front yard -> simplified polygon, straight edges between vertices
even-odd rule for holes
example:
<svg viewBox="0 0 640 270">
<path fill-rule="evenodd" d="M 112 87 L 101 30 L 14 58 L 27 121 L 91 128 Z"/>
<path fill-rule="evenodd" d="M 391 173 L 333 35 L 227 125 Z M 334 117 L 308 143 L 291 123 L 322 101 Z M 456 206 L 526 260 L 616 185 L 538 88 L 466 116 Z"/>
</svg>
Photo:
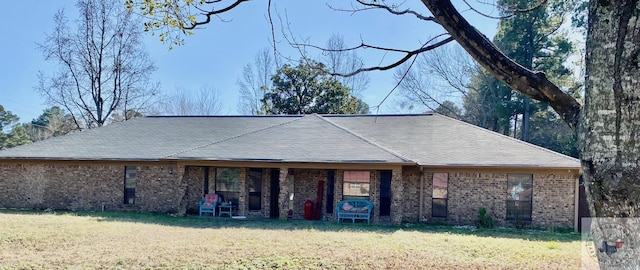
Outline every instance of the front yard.
<svg viewBox="0 0 640 270">
<path fill-rule="evenodd" d="M 324 222 L 185 217 L 175 217 L 167 215 L 114 213 L 51 213 L 2 210 L 0 214 L 0 269 L 55 269 L 62 268 L 143 269 L 147 268 L 214 269 L 471 269 L 577 269 L 580 263 L 580 234 L 506 229 L 480 230 L 419 225 L 387 226 Z"/>
</svg>

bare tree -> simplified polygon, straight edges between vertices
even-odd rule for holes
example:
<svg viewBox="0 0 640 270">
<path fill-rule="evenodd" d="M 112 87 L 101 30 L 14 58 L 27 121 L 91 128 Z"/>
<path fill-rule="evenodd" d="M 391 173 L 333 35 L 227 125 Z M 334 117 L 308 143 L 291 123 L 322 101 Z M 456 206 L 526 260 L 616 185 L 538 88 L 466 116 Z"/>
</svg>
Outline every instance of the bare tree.
<svg viewBox="0 0 640 270">
<path fill-rule="evenodd" d="M 457 45 L 451 44 L 440 48 L 436 51 L 428 52 L 419 56 L 413 68 L 408 62 L 394 72 L 396 81 L 399 85 L 399 97 L 397 103 L 401 106 L 411 109 L 418 109 L 422 111 L 429 110 L 433 111 L 437 108 L 448 111 L 459 119 L 461 115 L 456 111 L 456 108 L 449 108 L 449 104 L 456 103 L 447 103 L 444 101 L 459 100 L 469 92 L 469 83 L 472 76 L 478 72 L 480 67 Z"/>
<path fill-rule="evenodd" d="M 221 102 L 216 90 L 209 86 L 203 86 L 197 94 L 191 94 L 187 89 L 180 87 L 176 88 L 174 94 L 167 98 L 164 103 L 162 111 L 162 114 L 171 115 L 179 115 L 183 116 L 194 115 L 214 115 L 219 114 L 222 108 Z"/>
<path fill-rule="evenodd" d="M 237 79 L 237 84 L 239 87 L 239 93 L 240 95 L 237 108 L 242 114 L 249 115 L 254 115 L 265 114 L 261 109 L 262 105 L 261 99 L 263 99 L 267 89 L 271 83 L 271 78 L 275 73 L 275 62 L 273 58 L 273 52 L 268 48 L 264 48 L 256 54 L 253 63 L 247 64 L 243 69 L 242 77 Z"/>
<path fill-rule="evenodd" d="M 327 42 L 326 45 L 326 50 L 323 51 L 323 57 L 319 60 L 326 65 L 326 69 L 331 73 L 337 73 L 344 74 L 352 72 L 364 67 L 364 60 L 358 55 L 356 51 L 348 51 L 342 35 L 338 34 L 333 34 Z M 367 73 L 360 73 L 353 76 L 346 77 L 340 76 L 336 76 L 341 83 L 352 91 L 352 95 L 359 97 L 364 90 L 368 87 L 370 79 Z"/>
<path fill-rule="evenodd" d="M 87 0 L 79 0 L 76 5 L 79 10 L 80 17 L 76 22 L 77 28 L 72 30 L 63 11 L 58 11 L 54 17 L 55 27 L 52 33 L 48 34 L 44 42 L 38 46 L 43 53 L 46 60 L 58 65 L 58 69 L 51 74 L 39 73 L 39 83 L 36 88 L 46 99 L 49 104 L 63 108 L 71 115 L 76 126 L 80 129 L 101 126 L 107 123 L 110 116 L 117 110 L 125 111 L 130 110 L 143 111 L 154 103 L 158 92 L 158 84 L 151 82 L 150 76 L 156 69 L 146 53 L 141 40 L 140 22 L 116 0 L 95 1 Z"/>
</svg>

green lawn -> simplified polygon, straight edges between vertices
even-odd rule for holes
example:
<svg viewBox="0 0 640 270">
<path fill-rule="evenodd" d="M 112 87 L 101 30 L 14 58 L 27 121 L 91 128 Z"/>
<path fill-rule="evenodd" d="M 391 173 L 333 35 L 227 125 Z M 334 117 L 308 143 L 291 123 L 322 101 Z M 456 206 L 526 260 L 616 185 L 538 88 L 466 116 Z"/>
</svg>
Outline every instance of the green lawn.
<svg viewBox="0 0 640 270">
<path fill-rule="evenodd" d="M 168 215 L 112 213 L 48 213 L 2 210 L 0 214 L 0 269 L 96 269 L 155 269 L 159 268 L 200 269 L 412 269 L 577 269 L 580 263 L 580 234 L 506 229 L 479 230 L 419 225 L 387 226 L 325 222 L 266 220 L 220 218 L 174 217 Z"/>
</svg>

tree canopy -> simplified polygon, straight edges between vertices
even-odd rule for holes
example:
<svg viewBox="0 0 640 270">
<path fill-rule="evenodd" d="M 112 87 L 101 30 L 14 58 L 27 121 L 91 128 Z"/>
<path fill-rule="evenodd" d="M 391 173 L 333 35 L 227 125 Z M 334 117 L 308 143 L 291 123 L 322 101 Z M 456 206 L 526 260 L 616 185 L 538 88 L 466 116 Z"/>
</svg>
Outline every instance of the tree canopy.
<svg viewBox="0 0 640 270">
<path fill-rule="evenodd" d="M 263 109 L 266 114 L 310 114 L 314 113 L 323 114 L 355 114 L 360 113 L 363 108 L 362 101 L 352 96 L 350 89 L 346 87 L 336 79 L 324 71 L 324 65 L 315 61 L 306 59 L 302 59 L 297 66 L 293 66 L 286 64 L 281 67 L 272 78 L 272 85 L 266 92 L 262 101 Z"/>
<path fill-rule="evenodd" d="M 9 148 L 24 144 L 30 143 L 31 141 L 24 128 L 20 125 L 18 125 L 19 117 L 10 111 L 6 111 L 2 105 L 0 105 L 0 150 L 2 149 Z"/>
</svg>

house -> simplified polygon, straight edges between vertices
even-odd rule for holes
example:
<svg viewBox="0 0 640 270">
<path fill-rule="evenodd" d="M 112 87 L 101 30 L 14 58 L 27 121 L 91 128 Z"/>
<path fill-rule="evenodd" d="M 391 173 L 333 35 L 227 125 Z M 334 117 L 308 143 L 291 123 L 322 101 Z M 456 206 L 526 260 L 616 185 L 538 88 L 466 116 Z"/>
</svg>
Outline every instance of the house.
<svg viewBox="0 0 640 270">
<path fill-rule="evenodd" d="M 374 204 L 372 223 L 388 223 L 446 221 L 452 224 L 474 224 L 480 207 L 485 208 L 498 224 L 510 222 L 526 222 L 537 227 L 561 226 L 575 228 L 577 224 L 579 160 L 438 114 L 402 115 L 314 115 L 278 116 L 145 117 L 0 151 L 0 208 L 46 208 L 80 210 L 137 211 L 171 213 L 197 213 L 199 201 L 204 194 L 217 193 L 237 207 L 235 215 L 281 218 L 303 218 L 303 204 L 308 199 L 314 202 L 317 216 L 327 220 L 335 220 L 335 205 L 344 198 L 365 198 Z M 322 203 L 318 204 L 318 193 Z"/>
</svg>

